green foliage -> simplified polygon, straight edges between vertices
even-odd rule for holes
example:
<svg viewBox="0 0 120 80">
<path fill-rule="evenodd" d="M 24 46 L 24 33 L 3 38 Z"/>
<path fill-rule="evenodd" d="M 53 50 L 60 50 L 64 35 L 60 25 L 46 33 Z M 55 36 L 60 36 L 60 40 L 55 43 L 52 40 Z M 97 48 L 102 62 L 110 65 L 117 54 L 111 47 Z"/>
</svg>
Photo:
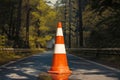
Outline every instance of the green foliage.
<svg viewBox="0 0 120 80">
<path fill-rule="evenodd" d="M 0 35 L 0 48 L 2 48 L 6 46 L 7 37 L 3 35 Z"/>
<path fill-rule="evenodd" d="M 39 38 L 34 36 L 30 36 L 30 46 L 31 48 L 35 48 L 46 47 L 46 41 L 50 40 L 51 38 L 52 37 L 48 35 L 44 37 L 39 37 Z"/>
<path fill-rule="evenodd" d="M 41 47 L 45 47 L 46 43 L 47 40 L 51 38 L 48 38 L 55 34 L 56 26 L 56 14 L 57 14 L 55 9 L 47 5 L 45 0 L 29 0 L 29 3 L 28 0 L 5 0 L 4 1 L 0 1 L 0 34 L 7 37 L 6 38 L 7 40 L 5 41 L 4 46 L 6 45 L 8 47 L 18 47 L 22 48 L 26 47 L 26 45 L 30 46 L 32 48 L 38 47 L 37 48 Z M 30 17 L 28 20 L 28 16 Z M 20 3 L 22 1 L 21 5 Z M 26 43 L 28 42 L 29 44 Z M 1 42 L 0 44 L 2 44 Z"/>
<path fill-rule="evenodd" d="M 34 10 L 31 12 L 32 16 L 32 26 L 30 28 L 30 46 L 33 47 L 46 47 L 46 41 L 50 39 L 51 39 L 52 36 L 50 35 L 54 34 L 56 33 L 54 33 L 56 29 L 54 28 L 56 25 L 56 19 L 55 21 L 56 17 L 56 11 L 52 8 L 46 4 L 44 0 L 40 0 L 39 2 L 38 0 L 38 5 L 36 5 L 35 10 Z"/>
<path fill-rule="evenodd" d="M 14 50 L 0 50 L 0 65 L 7 63 L 7 62 L 16 60 L 22 58 L 32 55 L 38 53 L 42 52 L 45 50 L 42 48 L 38 48 L 40 49 L 31 49 L 28 51 L 24 50 L 15 52 Z M 23 53 L 24 53 L 24 54 L 23 55 Z"/>
<path fill-rule="evenodd" d="M 90 35 L 87 39 L 87 44 L 85 44 L 89 47 L 120 47 L 120 41 L 119 43 L 120 37 L 120 22 L 119 24 L 120 18 L 120 10 L 117 8 L 120 8 L 120 1 L 110 0 L 95 0 L 97 1 L 91 0 L 89 4 L 86 7 L 84 12 L 83 13 L 83 21 L 84 27 L 89 31 L 90 29 Z"/>
</svg>

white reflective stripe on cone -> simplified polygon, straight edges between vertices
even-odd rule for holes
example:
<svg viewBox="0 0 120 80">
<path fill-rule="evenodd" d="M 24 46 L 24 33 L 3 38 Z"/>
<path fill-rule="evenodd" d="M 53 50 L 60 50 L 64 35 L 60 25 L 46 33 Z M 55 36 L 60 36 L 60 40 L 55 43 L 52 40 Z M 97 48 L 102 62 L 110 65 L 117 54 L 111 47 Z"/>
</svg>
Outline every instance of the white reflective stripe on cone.
<svg viewBox="0 0 120 80">
<path fill-rule="evenodd" d="M 65 45 L 63 44 L 55 44 L 55 47 L 54 54 L 58 53 L 56 54 L 66 54 L 65 47 Z"/>
<path fill-rule="evenodd" d="M 63 36 L 63 33 L 62 28 L 57 28 L 57 31 L 56 36 Z"/>
</svg>

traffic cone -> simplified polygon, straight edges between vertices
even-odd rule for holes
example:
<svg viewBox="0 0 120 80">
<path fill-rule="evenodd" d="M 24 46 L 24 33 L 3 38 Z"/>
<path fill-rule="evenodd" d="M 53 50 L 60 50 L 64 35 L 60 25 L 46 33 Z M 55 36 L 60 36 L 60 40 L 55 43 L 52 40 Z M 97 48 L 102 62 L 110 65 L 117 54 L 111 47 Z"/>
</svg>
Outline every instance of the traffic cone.
<svg viewBox="0 0 120 80">
<path fill-rule="evenodd" d="M 71 71 L 69 69 L 67 59 L 65 47 L 64 43 L 64 39 L 62 29 L 62 24 L 63 23 L 59 22 L 57 28 L 57 30 L 55 42 L 55 47 L 53 57 L 52 66 L 50 70 L 47 72 L 52 73 L 60 74 L 67 73 L 71 73 Z"/>
</svg>

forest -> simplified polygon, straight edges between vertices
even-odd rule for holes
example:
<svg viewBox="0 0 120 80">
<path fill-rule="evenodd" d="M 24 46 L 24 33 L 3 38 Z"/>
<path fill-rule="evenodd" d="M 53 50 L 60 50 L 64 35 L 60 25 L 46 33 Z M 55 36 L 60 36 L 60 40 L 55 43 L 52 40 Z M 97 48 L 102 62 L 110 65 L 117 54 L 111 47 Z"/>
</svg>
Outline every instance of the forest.
<svg viewBox="0 0 120 80">
<path fill-rule="evenodd" d="M 84 47 L 87 48 L 119 48 L 120 46 L 120 0 L 70 0 L 68 1 L 63 1 L 64 4 L 65 2 L 64 11 L 62 13 L 64 14 L 65 26 L 66 24 L 65 32 L 67 36 L 67 40 L 66 42 L 68 46 L 71 43 L 71 47 L 74 48 Z M 69 38 L 70 40 L 68 40 Z M 68 41 L 72 41 L 70 42 Z M 70 1 L 72 2 L 69 2 Z"/>
<path fill-rule="evenodd" d="M 76 55 L 85 57 L 89 56 L 91 57 L 87 59 L 93 59 L 99 62 L 99 61 L 106 64 L 110 64 L 110 66 L 112 61 L 112 66 L 117 66 L 117 68 L 120 68 L 120 64 L 118 64 L 120 59 L 120 56 L 118 56 L 120 50 L 120 4 L 120 0 L 57 0 L 55 4 L 54 5 L 51 1 L 41 0 L 0 0 L 0 65 L 4 64 L 12 60 L 14 60 L 29 56 L 35 54 L 33 53 L 38 53 L 43 52 L 46 48 L 48 40 L 49 41 L 53 38 L 55 38 L 56 30 L 56 25 L 59 20 L 63 23 L 63 30 L 66 48 L 79 48 L 77 49 L 84 48 L 98 49 L 105 48 L 111 48 L 111 50 L 100 51 L 98 52 L 97 50 L 91 51 L 93 50 L 79 51 L 75 50 L 70 52 Z M 8 50 L 3 50 L 5 49 L 14 49 L 10 51 Z M 115 48 L 119 49 L 119 50 L 116 50 Z M 19 50 L 17 51 L 14 50 Z M 22 52 L 19 51 L 24 51 Z"/>
<path fill-rule="evenodd" d="M 83 23 L 85 28 L 88 33 L 90 33 L 89 37 L 87 38 L 88 42 L 86 45 L 90 47 L 104 48 L 108 47 L 106 48 L 117 48 L 115 47 L 119 48 L 120 46 L 120 0 L 90 0 L 88 5 L 85 7 L 85 11 L 82 13 L 84 14 L 83 19 Z"/>
<path fill-rule="evenodd" d="M 63 23 L 63 29 L 65 38 L 66 46 L 70 46 L 74 48 L 77 47 L 101 48 L 111 48 L 120 47 L 120 0 L 80 0 L 82 4 L 78 4 L 78 0 L 59 0 L 53 5 L 50 1 L 42 0 L 0 0 L 0 47 L 3 48 L 46 48 L 46 42 L 50 40 L 55 35 L 56 29 L 56 25 L 58 21 L 62 21 Z M 50 4 L 54 6 L 47 5 Z M 77 45 L 80 43 L 82 45 Z"/>
<path fill-rule="evenodd" d="M 0 0 L 0 47 L 9 48 L 42 48 L 46 46 L 46 41 L 51 39 L 55 32 L 56 22 L 56 16 L 57 14 L 55 9 L 45 3 L 47 3 L 47 1 L 41 0 Z"/>
</svg>

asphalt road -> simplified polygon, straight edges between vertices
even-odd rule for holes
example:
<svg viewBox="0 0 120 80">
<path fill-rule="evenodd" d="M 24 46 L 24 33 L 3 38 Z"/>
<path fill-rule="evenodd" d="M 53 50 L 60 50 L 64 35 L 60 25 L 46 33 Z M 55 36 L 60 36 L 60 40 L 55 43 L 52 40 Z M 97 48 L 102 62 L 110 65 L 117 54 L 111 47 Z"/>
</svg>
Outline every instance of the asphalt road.
<svg viewBox="0 0 120 80">
<path fill-rule="evenodd" d="M 52 51 L 49 51 L 45 52 L 41 54 L 41 53 L 24 59 L 11 64 L 0 67 L 0 80 L 38 80 L 38 75 L 43 72 L 46 72 L 50 69 L 51 65 L 53 52 Z M 69 77 L 69 80 L 120 80 L 120 71 L 118 70 L 112 69 L 108 67 L 92 62 L 81 58 L 79 58 L 70 54 L 67 54 L 68 58 L 69 66 L 72 71 L 72 73 Z"/>
</svg>

